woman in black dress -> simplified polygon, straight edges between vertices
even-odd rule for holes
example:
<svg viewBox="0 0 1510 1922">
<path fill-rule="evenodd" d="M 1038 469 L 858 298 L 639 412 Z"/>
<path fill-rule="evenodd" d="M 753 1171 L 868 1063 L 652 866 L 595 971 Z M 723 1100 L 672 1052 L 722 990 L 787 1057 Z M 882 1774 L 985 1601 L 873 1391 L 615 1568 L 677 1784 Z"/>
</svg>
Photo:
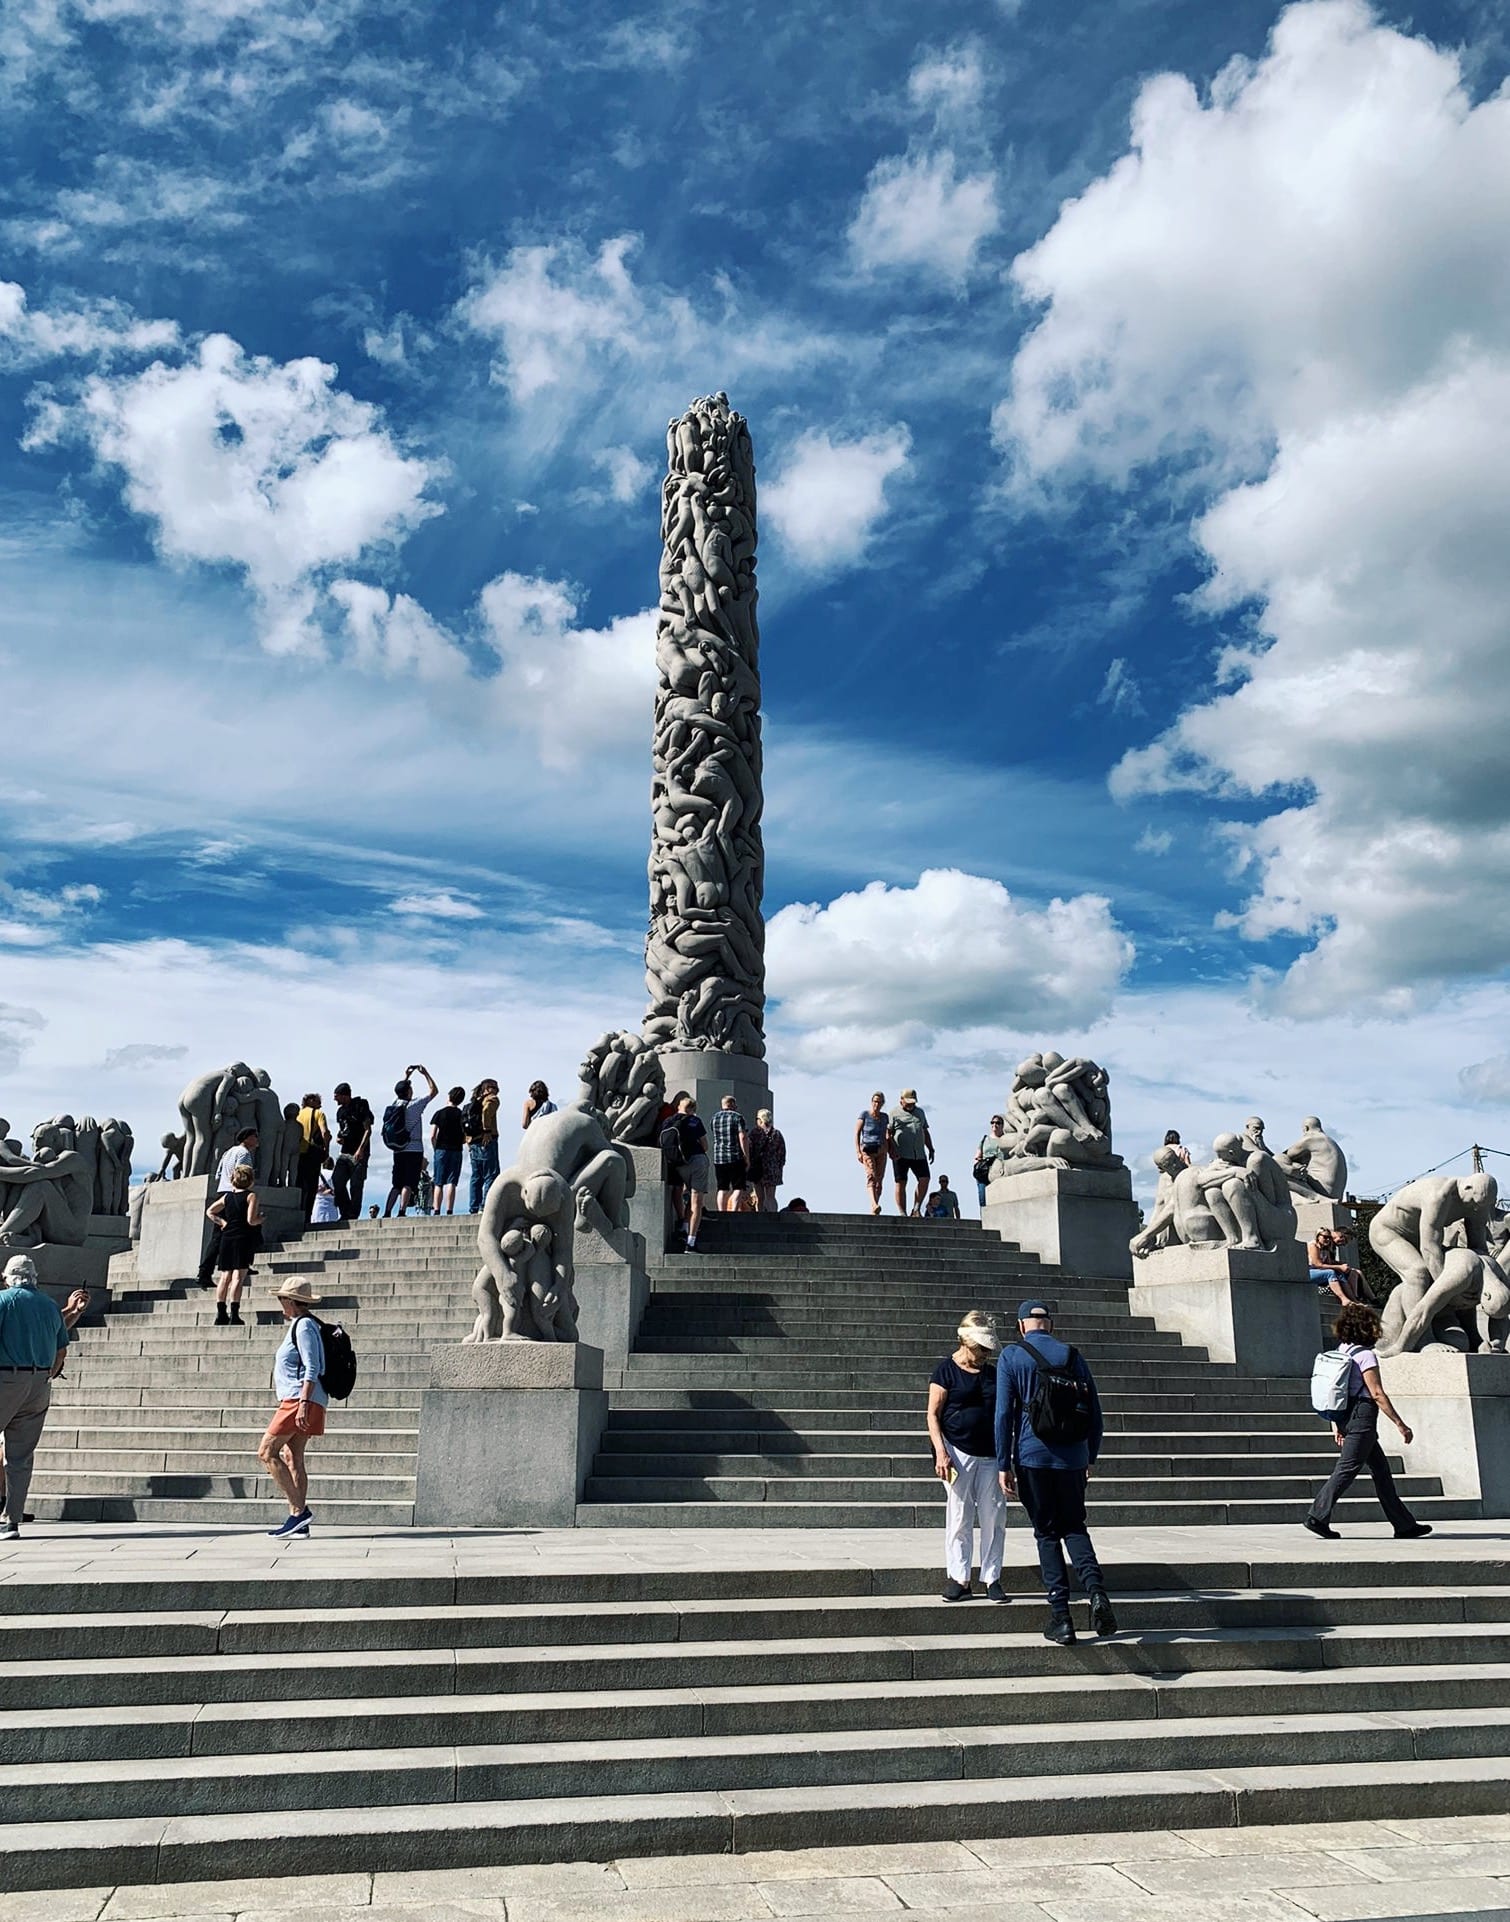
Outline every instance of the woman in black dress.
<svg viewBox="0 0 1510 1922">
<path fill-rule="evenodd" d="M 216 1325 L 242 1325 L 239 1308 L 243 1286 L 261 1245 L 262 1211 L 254 1188 L 255 1172 L 249 1164 L 233 1168 L 231 1190 L 217 1197 L 207 1210 L 208 1217 L 223 1228 L 218 1259 L 219 1278 L 216 1289 Z"/>
</svg>

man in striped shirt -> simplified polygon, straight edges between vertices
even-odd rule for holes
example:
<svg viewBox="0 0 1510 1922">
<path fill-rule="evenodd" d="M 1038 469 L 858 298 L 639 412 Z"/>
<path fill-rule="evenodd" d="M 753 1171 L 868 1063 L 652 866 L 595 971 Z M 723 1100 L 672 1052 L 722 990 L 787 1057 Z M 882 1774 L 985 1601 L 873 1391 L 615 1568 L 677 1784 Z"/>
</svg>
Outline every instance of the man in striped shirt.
<svg viewBox="0 0 1510 1922">
<path fill-rule="evenodd" d="M 739 1112 L 733 1094 L 722 1097 L 719 1111 L 713 1115 L 711 1128 L 714 1166 L 718 1193 L 717 1206 L 720 1212 L 735 1212 L 748 1179 L 749 1141 L 745 1120 Z"/>
</svg>

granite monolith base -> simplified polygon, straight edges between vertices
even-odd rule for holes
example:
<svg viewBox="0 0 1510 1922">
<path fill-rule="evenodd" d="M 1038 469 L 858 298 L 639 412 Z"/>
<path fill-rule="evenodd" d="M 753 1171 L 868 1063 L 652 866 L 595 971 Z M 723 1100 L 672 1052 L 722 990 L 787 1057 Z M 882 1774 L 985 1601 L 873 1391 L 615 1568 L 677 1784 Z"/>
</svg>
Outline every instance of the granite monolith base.
<svg viewBox="0 0 1510 1922">
<path fill-rule="evenodd" d="M 608 1416 L 601 1351 L 584 1343 L 507 1342 L 452 1346 L 431 1356 L 431 1379 L 420 1406 L 414 1524 L 424 1527 L 562 1528 L 574 1526 L 576 1509 Z"/>
<path fill-rule="evenodd" d="M 197 1273 L 212 1232 L 205 1213 L 214 1195 L 213 1176 L 199 1176 L 150 1185 L 143 1202 L 140 1241 L 136 1244 L 137 1274 L 141 1281 L 164 1282 L 192 1279 Z M 264 1215 L 264 1242 L 270 1247 L 302 1234 L 304 1224 L 301 1197 L 296 1189 L 259 1187 L 256 1192 Z"/>
<path fill-rule="evenodd" d="M 1415 1434 L 1411 1444 L 1403 1445 L 1392 1425 L 1381 1419 L 1380 1433 L 1387 1452 L 1403 1451 L 1406 1473 L 1437 1476 L 1447 1497 L 1480 1501 L 1484 1518 L 1510 1517 L 1510 1356 L 1462 1353 L 1430 1348 L 1381 1359 L 1381 1381 L 1396 1410 Z"/>
<path fill-rule="evenodd" d="M 670 1192 L 663 1176 L 663 1157 L 657 1145 L 635 1145 L 628 1149 L 635 1169 L 635 1192 L 629 1197 L 630 1231 L 643 1238 L 647 1263 L 656 1264 L 668 1247 L 673 1223 L 670 1208 Z"/>
<path fill-rule="evenodd" d="M 1273 1251 L 1231 1249 L 1222 1244 L 1178 1245 L 1136 1259 L 1129 1299 L 1132 1314 L 1150 1317 L 1160 1330 L 1177 1333 L 1185 1341 L 1205 1348 L 1212 1360 L 1234 1364 L 1245 1375 L 1308 1376 L 1319 1345 L 1315 1285 L 1309 1281 L 1304 1249 L 1297 1242 L 1285 1242 Z"/>
<path fill-rule="evenodd" d="M 90 1326 L 102 1320 L 109 1289 L 109 1267 L 112 1256 L 130 1250 L 127 1216 L 92 1215 L 86 1241 L 80 1245 L 43 1244 L 33 1248 L 0 1251 L 0 1268 L 10 1253 L 26 1253 L 35 1264 L 42 1289 L 61 1307 L 76 1288 L 88 1289 L 93 1299 L 83 1321 Z"/>
<path fill-rule="evenodd" d="M 1130 1170 L 1046 1167 L 1004 1175 L 988 1185 L 982 1225 L 1047 1263 L 1059 1265 L 1080 1278 L 1130 1279 L 1134 1269 L 1128 1243 L 1138 1230 L 1138 1212 L 1132 1196 Z"/>
<path fill-rule="evenodd" d="M 707 1125 L 726 1094 L 732 1094 L 748 1128 L 753 1129 L 759 1110 L 774 1108 L 767 1065 L 764 1059 L 724 1053 L 715 1050 L 665 1049 L 661 1051 L 668 1101 L 681 1091 L 695 1095 L 698 1114 Z"/>
</svg>

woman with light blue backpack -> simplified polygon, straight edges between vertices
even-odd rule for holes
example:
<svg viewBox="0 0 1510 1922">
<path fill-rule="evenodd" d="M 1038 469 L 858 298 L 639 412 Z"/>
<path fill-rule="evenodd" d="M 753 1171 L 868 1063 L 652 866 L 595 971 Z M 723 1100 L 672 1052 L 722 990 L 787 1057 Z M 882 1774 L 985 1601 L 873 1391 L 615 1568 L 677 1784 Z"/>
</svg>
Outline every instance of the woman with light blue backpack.
<svg viewBox="0 0 1510 1922">
<path fill-rule="evenodd" d="M 1369 1470 L 1379 1502 L 1398 1539 L 1430 1535 L 1431 1527 L 1414 1519 L 1396 1491 L 1390 1466 L 1376 1435 L 1380 1413 L 1393 1422 L 1407 1445 L 1414 1439 L 1412 1430 L 1399 1416 L 1382 1385 L 1375 1344 L 1381 1332 L 1381 1320 L 1373 1308 L 1363 1303 L 1348 1303 L 1338 1315 L 1332 1327 L 1340 1348 L 1318 1357 L 1312 1380 L 1313 1406 L 1331 1420 L 1334 1438 L 1342 1453 L 1332 1474 L 1318 1493 L 1303 1526 L 1324 1539 L 1339 1539 L 1329 1522 L 1335 1505 L 1365 1467 Z"/>
</svg>

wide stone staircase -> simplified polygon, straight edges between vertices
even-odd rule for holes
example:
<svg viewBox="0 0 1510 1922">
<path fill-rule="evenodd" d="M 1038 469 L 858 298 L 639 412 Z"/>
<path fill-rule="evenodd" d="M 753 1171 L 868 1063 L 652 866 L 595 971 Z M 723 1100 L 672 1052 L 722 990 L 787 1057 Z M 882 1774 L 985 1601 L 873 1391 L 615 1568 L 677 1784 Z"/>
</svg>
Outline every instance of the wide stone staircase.
<svg viewBox="0 0 1510 1922">
<path fill-rule="evenodd" d="M 467 1572 L 438 1545 L 424 1572 L 384 1572 L 380 1553 L 344 1562 L 316 1537 L 253 1569 L 177 1558 L 60 1579 L 16 1552 L 0 1585 L 0 1886 L 9 1891 L 358 1870 L 387 1870 L 919 1840 L 1503 1812 L 1510 1795 L 1510 1570 L 1437 1539 L 1363 1561 L 1299 1538 L 1295 1553 L 1247 1559 L 1214 1536 L 1208 1558 L 1181 1563 L 1106 1555 L 1122 1634 L 1061 1649 L 1041 1639 L 1042 1597 L 1020 1552 L 1008 1562 L 1009 1603 L 942 1604 L 930 1553 L 902 1566 L 745 1566 L 709 1572 L 688 1554 L 526 1574 Z"/>
<path fill-rule="evenodd" d="M 1242 1376 L 1130 1315 L 1123 1283 L 1064 1275 L 981 1230 L 978 1224 L 819 1215 L 708 1218 L 697 1255 L 663 1255 L 652 1266 L 652 1296 L 629 1366 L 606 1374 L 612 1413 L 577 1518 L 582 1526 L 933 1526 L 943 1507 L 922 1422 L 927 1377 L 967 1307 L 986 1307 L 1011 1320 L 1025 1293 L 1043 1293 L 1097 1369 L 1109 1434 L 1093 1497 L 1102 1524 L 1294 1520 L 1335 1456 L 1326 1428 L 1309 1413 L 1306 1383 Z M 303 1243 L 263 1257 L 238 1328 L 216 1328 L 210 1294 L 192 1285 L 132 1292 L 129 1260 L 111 1272 L 115 1301 L 103 1326 L 80 1329 L 40 1450 L 30 1505 L 40 1515 L 78 1520 L 241 1523 L 277 1514 L 277 1494 L 254 1458 L 271 1407 L 270 1366 L 283 1324 L 270 1291 L 286 1272 L 309 1273 L 322 1297 L 321 1315 L 346 1323 L 359 1353 L 359 1384 L 312 1455 L 312 1499 L 321 1522 L 395 1526 L 412 1523 L 419 1406 L 433 1348 L 458 1342 L 471 1324 L 476 1222 L 462 1218 L 359 1223 L 312 1231 Z M 1475 1504 L 1444 1499 L 1435 1480 L 1403 1476 L 1402 1489 L 1425 1519 L 1472 1515 Z M 1375 1513 L 1369 1491 L 1341 1503 L 1338 1519 Z"/>
</svg>

